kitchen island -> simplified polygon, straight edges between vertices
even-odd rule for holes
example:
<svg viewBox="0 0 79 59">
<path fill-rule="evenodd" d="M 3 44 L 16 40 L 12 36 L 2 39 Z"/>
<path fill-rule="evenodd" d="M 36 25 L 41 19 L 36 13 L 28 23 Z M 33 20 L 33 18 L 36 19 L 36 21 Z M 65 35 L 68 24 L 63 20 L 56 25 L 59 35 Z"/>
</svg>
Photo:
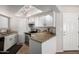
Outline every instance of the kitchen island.
<svg viewBox="0 0 79 59">
<path fill-rule="evenodd" d="M 31 39 L 29 41 L 29 46 L 30 50 L 29 53 L 34 54 L 46 54 L 47 53 L 48 54 L 53 53 L 51 54 L 56 53 L 56 35 L 52 33 L 48 32 L 40 32 L 38 33 L 31 33 Z"/>
</svg>

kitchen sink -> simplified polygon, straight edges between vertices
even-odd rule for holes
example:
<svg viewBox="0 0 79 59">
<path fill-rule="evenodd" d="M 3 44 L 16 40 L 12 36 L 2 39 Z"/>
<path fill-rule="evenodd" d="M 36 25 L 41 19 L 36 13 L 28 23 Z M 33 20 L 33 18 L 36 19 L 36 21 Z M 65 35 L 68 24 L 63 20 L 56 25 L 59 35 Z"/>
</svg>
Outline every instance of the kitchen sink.
<svg viewBox="0 0 79 59">
<path fill-rule="evenodd" d="M 29 33 L 37 33 L 37 31 L 32 31 Z"/>
</svg>

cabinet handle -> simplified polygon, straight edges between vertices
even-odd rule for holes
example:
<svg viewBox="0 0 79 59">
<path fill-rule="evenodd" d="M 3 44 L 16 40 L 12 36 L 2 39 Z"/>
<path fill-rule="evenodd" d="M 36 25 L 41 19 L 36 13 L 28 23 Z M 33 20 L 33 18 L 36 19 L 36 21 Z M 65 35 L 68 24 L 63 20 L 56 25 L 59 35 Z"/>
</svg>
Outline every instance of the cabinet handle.
<svg viewBox="0 0 79 59">
<path fill-rule="evenodd" d="M 10 42 L 12 39 L 13 38 L 10 38 Z"/>
</svg>

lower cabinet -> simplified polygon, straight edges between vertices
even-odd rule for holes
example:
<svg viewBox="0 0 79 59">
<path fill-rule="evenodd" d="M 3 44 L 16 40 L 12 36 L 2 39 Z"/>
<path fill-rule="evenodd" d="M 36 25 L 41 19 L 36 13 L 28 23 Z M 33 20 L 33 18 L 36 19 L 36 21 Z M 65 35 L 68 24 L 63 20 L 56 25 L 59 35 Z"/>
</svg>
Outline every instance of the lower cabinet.
<svg viewBox="0 0 79 59">
<path fill-rule="evenodd" d="M 17 34 L 10 34 L 12 35 L 5 36 L 4 43 L 4 51 L 5 51 L 10 48 L 15 44 L 16 44 L 17 40 Z"/>
<path fill-rule="evenodd" d="M 38 42 L 34 40 L 30 39 L 29 42 L 29 54 L 41 54 L 42 52 L 42 47 L 41 49 L 42 43 Z"/>
<path fill-rule="evenodd" d="M 56 36 L 49 39 L 49 40 L 43 43 L 42 44 L 42 54 L 56 54 Z"/>
<path fill-rule="evenodd" d="M 30 39 L 29 44 L 29 53 L 32 54 L 55 54 L 56 52 L 56 36 L 53 37 L 42 43 L 39 42 L 32 39 Z"/>
</svg>

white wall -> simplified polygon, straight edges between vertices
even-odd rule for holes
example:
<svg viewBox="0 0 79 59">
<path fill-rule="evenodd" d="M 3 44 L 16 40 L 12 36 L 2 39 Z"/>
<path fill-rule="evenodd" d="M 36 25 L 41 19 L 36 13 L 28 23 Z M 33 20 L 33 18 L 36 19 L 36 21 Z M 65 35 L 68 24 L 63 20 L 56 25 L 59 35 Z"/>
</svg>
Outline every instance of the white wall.
<svg viewBox="0 0 79 59">
<path fill-rule="evenodd" d="M 0 29 L 4 28 L 8 29 L 8 18 L 0 15 Z"/>
<path fill-rule="evenodd" d="M 56 14 L 56 19 L 55 17 L 56 21 L 56 38 L 57 48 L 57 52 L 62 52 L 63 50 L 63 13 L 59 12 L 57 13 Z"/>
<path fill-rule="evenodd" d="M 24 33 L 29 31 L 30 30 L 28 26 L 28 20 L 26 18 L 22 17 L 13 17 L 10 22 L 12 23 L 10 23 L 11 25 L 11 29 L 17 31 L 19 35 L 19 43 L 23 43 L 25 40 L 25 34 Z"/>
</svg>

